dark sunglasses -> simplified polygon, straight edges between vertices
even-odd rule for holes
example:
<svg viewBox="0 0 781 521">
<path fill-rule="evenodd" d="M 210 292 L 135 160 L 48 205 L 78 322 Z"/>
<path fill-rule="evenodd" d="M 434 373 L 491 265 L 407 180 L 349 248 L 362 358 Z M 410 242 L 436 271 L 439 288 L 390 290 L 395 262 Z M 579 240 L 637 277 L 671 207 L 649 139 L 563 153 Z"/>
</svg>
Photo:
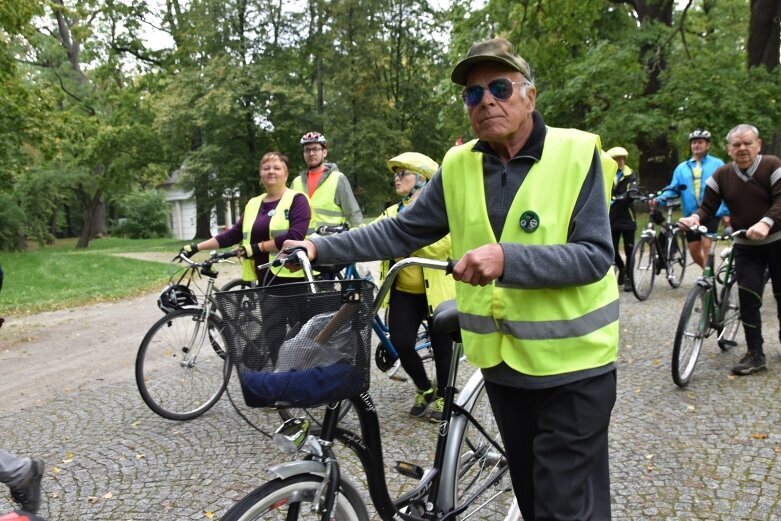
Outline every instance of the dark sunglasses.
<svg viewBox="0 0 781 521">
<path fill-rule="evenodd" d="M 512 94 L 514 85 L 527 85 L 529 82 L 514 82 L 506 78 L 500 78 L 492 81 L 488 84 L 487 89 L 495 99 L 502 101 L 509 99 Z M 473 85 L 465 88 L 461 95 L 464 102 L 468 107 L 472 108 L 478 105 L 481 101 L 484 95 L 486 88 L 480 85 Z"/>
</svg>

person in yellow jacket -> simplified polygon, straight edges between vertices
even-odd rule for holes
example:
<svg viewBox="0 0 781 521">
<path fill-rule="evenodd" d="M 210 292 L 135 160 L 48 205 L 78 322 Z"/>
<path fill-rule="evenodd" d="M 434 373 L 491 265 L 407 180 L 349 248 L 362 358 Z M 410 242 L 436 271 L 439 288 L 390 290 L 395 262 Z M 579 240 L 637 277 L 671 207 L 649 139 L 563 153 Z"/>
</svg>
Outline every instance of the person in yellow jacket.
<svg viewBox="0 0 781 521">
<path fill-rule="evenodd" d="M 304 172 L 294 178 L 290 187 L 305 194 L 310 198 L 312 210 L 312 217 L 309 230 L 309 234 L 313 233 L 318 227 L 326 225 L 339 225 L 347 221 L 353 228 L 361 225 L 363 221 L 362 213 L 354 195 L 348 179 L 339 169 L 335 163 L 325 163 L 328 152 L 328 142 L 323 134 L 312 131 L 303 135 L 299 141 L 307 168 Z"/>
<path fill-rule="evenodd" d="M 311 214 L 309 202 L 306 195 L 286 187 L 289 169 L 288 157 L 279 152 L 269 152 L 262 157 L 259 168 L 260 180 L 266 192 L 251 199 L 245 207 L 244 213 L 231 228 L 205 241 L 186 245 L 181 250 L 189 256 L 199 251 L 223 248 L 238 244 L 243 267 L 242 278 L 247 281 L 257 281 L 261 284 L 277 284 L 302 281 L 303 271 L 292 272 L 284 268 L 259 269 L 258 267 L 273 260 L 285 240 L 301 240 L 306 236 Z"/>
<path fill-rule="evenodd" d="M 432 330 L 430 320 L 434 310 L 441 302 L 455 297 L 454 280 L 442 271 L 412 266 L 401 271 L 397 277 L 387 299 L 390 339 L 397 351 L 403 368 L 411 378 L 417 390 L 414 402 L 409 411 L 410 415 L 417 417 L 423 416 L 432 402 L 429 418 L 433 421 L 441 420 L 444 401 L 443 397 L 452 356 L 452 346 L 448 336 Z M 388 167 L 393 175 L 396 193 L 403 198 L 400 202 L 387 208 L 376 220 L 392 218 L 405 211 L 414 203 L 421 190 L 436 171 L 438 167 L 437 163 L 426 155 L 415 152 L 406 152 L 388 161 Z M 435 389 L 427 375 L 422 361 L 415 349 L 416 337 L 422 320 L 429 320 L 429 332 L 434 355 L 437 388 Z M 451 258 L 451 241 L 448 235 L 438 241 L 413 252 L 411 256 L 442 260 Z M 380 275 L 383 280 L 393 262 L 402 259 L 396 257 L 393 261 L 386 260 L 381 263 Z"/>
<path fill-rule="evenodd" d="M 618 290 L 612 264 L 614 256 L 608 214 L 609 196 L 618 165 L 602 152 L 599 136 L 578 130 L 548 127 L 535 107 L 537 94 L 529 66 L 506 39 L 497 38 L 474 44 L 451 72 L 451 80 L 462 87 L 462 99 L 477 139 L 449 149 L 436 173 L 411 207 L 392 219 L 384 219 L 345 234 L 284 244 L 306 246 L 309 258 L 324 263 L 352 262 L 403 256 L 450 233 L 455 260 L 456 301 L 465 353 L 470 362 L 480 368 L 502 438 L 518 505 L 525 520 L 605 521 L 611 518 L 609 475 L 608 432 L 616 394 L 616 363 L 619 334 Z"/>
</svg>

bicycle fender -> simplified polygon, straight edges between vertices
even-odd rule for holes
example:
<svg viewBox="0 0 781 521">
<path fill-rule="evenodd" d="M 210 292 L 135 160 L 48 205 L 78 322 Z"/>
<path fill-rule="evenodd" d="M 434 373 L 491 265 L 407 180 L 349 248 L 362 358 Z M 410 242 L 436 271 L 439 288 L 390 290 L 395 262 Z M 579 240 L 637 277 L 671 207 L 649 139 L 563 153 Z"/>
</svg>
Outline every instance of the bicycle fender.
<svg viewBox="0 0 781 521">
<path fill-rule="evenodd" d="M 324 463 L 311 460 L 298 460 L 296 461 L 287 462 L 275 465 L 269 468 L 268 471 L 276 477 L 282 479 L 287 479 L 294 476 L 305 474 L 325 475 L 326 471 L 326 467 Z"/>
</svg>

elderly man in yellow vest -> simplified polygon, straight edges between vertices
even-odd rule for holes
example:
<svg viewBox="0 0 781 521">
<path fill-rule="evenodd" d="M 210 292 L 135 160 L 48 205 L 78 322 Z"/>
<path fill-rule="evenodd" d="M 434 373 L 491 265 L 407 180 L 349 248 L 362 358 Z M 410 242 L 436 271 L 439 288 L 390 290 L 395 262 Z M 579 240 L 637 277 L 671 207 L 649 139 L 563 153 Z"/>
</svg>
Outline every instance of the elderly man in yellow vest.
<svg viewBox="0 0 781 521">
<path fill-rule="evenodd" d="M 529 66 L 505 39 L 494 39 L 474 44 L 451 73 L 452 82 L 463 86 L 462 97 L 477 139 L 451 149 L 415 205 L 399 215 L 340 236 L 287 244 L 305 246 L 311 259 L 343 262 L 403 256 L 450 233 L 455 264 L 456 298 L 465 351 L 470 361 L 482 369 L 491 404 L 505 444 L 515 494 L 524 520 L 610 520 L 608 457 L 608 428 L 616 394 L 615 364 L 618 341 L 618 292 L 612 271 L 613 251 L 608 214 L 608 201 L 617 163 L 601 152 L 600 137 L 580 131 L 546 126 L 535 105 L 537 95 Z"/>
</svg>

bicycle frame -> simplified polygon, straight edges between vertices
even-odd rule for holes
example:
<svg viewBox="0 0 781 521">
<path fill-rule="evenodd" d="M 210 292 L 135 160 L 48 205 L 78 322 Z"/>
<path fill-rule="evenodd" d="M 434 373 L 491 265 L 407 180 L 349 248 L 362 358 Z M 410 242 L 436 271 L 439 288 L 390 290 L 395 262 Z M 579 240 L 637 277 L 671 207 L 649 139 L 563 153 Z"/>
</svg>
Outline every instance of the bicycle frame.
<svg viewBox="0 0 781 521">
<path fill-rule="evenodd" d="M 468 498 L 460 508 L 456 508 L 455 487 L 458 444 L 448 444 L 449 439 L 458 440 L 469 422 L 482 429 L 478 422 L 467 413 L 478 399 L 478 392 L 483 384 L 482 375 L 477 369 L 461 392 L 458 401 L 454 402 L 456 377 L 463 347 L 456 343 L 444 398 L 445 404 L 439 428 L 433 466 L 424 472 L 417 487 L 395 500 L 391 499 L 385 477 L 380 426 L 374 403 L 368 392 L 349 399 L 358 417 L 361 432 L 360 436 L 337 425 L 341 402 L 330 405 L 326 411 L 320 440 L 309 434 L 303 443 L 309 452 L 305 460 L 279 464 L 269 469 L 276 477 L 285 478 L 307 472 L 324 476 L 320 491 L 322 499 L 315 503 L 324 505 L 321 519 L 329 519 L 339 488 L 339 472 L 338 463 L 331 450 L 333 440 L 337 440 L 352 450 L 359 458 L 366 474 L 370 497 L 381 519 L 423 521 L 433 519 L 453 519 L 467 509 L 480 494 L 499 480 L 508 470 L 506 459 L 498 456 L 494 462 L 496 474 Z M 408 258 L 396 263 L 391 269 L 375 300 L 373 311 L 375 315 L 399 271 L 410 264 L 448 270 L 450 263 L 425 259 Z M 424 512 L 418 515 L 401 511 L 405 508 L 424 505 Z M 491 439 L 497 454 L 504 455 L 503 449 Z"/>
<path fill-rule="evenodd" d="M 701 277 L 699 277 L 696 283 L 706 289 L 706 305 L 708 310 L 709 324 L 709 328 L 718 328 L 723 322 L 727 311 L 728 303 L 724 297 L 728 290 L 729 285 L 731 284 L 730 279 L 734 274 L 734 248 L 730 246 L 729 253 L 723 263 L 720 267 L 719 271 L 724 271 L 724 281 L 718 279 L 719 274 L 715 268 L 715 253 L 718 241 L 731 239 L 730 235 L 720 236 L 716 234 L 707 234 L 706 236 L 712 240 L 705 268 Z M 721 290 L 718 287 L 717 281 L 722 283 Z"/>
<path fill-rule="evenodd" d="M 390 329 L 383 320 L 378 312 L 376 312 L 373 319 L 372 328 L 383 347 L 390 356 L 391 360 L 394 364 L 389 374 L 389 378 L 403 381 L 407 379 L 395 376 L 401 367 L 399 362 L 399 356 L 398 352 L 390 339 Z M 419 351 L 431 348 L 431 342 L 428 336 L 428 328 L 424 321 L 423 325 L 425 332 L 418 335 L 415 346 L 415 351 Z M 352 263 L 345 267 L 341 276 L 345 279 L 358 278 L 363 278 L 358 271 L 356 264 Z"/>
</svg>

